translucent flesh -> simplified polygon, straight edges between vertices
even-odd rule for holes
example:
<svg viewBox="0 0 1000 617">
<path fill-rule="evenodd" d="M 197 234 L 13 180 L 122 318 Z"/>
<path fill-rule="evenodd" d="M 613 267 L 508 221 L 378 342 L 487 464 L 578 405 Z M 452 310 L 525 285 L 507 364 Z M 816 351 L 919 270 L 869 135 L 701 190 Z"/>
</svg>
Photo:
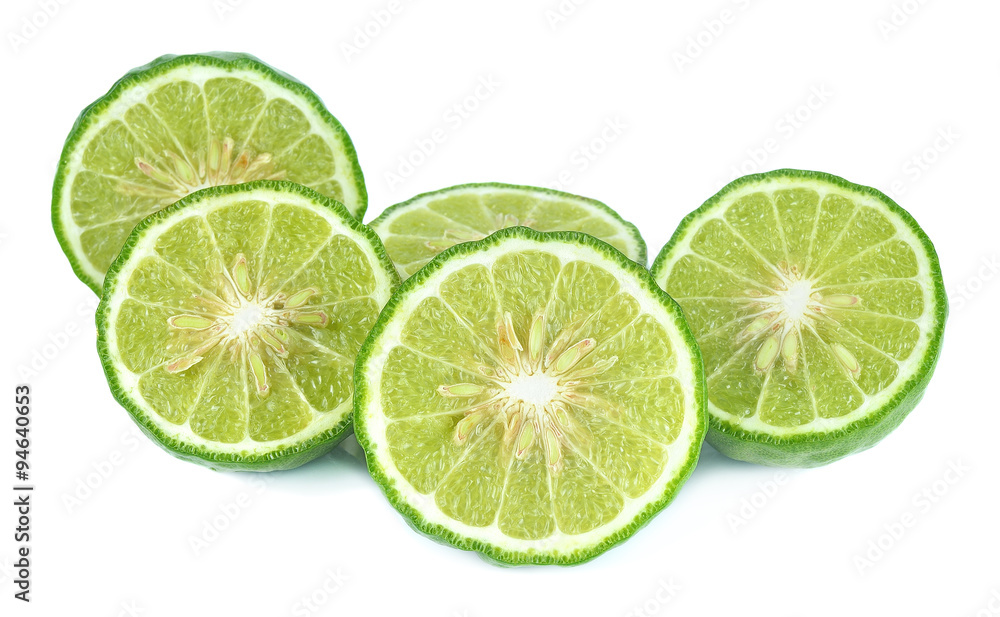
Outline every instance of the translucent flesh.
<svg viewBox="0 0 1000 617">
<path fill-rule="evenodd" d="M 259 87 L 241 79 L 225 77 L 206 80 L 203 87 L 189 81 L 173 81 L 151 90 L 141 85 L 128 94 L 138 101 L 120 117 L 103 125 L 83 147 L 81 163 L 69 191 L 69 209 L 79 234 L 84 256 L 97 270 L 106 271 L 134 226 L 146 216 L 169 205 L 192 190 L 215 184 L 229 184 L 260 178 L 286 179 L 311 187 L 341 202 L 346 198 L 335 176 L 337 162 L 333 146 L 312 130 L 304 112 L 285 98 L 269 98 Z M 227 164 L 232 168 L 238 165 L 240 153 L 247 152 L 249 162 L 264 154 L 271 156 L 268 165 L 251 168 L 241 175 L 234 172 L 209 178 L 206 174 L 207 159 L 213 157 L 212 142 L 220 146 L 228 139 L 233 144 Z M 178 174 L 174 156 L 187 163 L 197 175 L 184 189 L 169 185 L 142 171 L 136 161 L 141 160 L 162 171 Z"/>
<path fill-rule="evenodd" d="M 627 499 L 641 497 L 659 479 L 667 460 L 666 446 L 678 437 L 685 413 L 684 394 L 673 376 L 677 361 L 664 325 L 641 310 L 635 298 L 621 291 L 617 279 L 600 266 L 580 261 L 565 262 L 545 251 L 528 250 L 505 254 L 490 267 L 471 264 L 448 275 L 438 287 L 439 296 L 423 299 L 407 317 L 399 343 L 389 351 L 380 379 L 380 400 L 387 423 L 386 438 L 394 466 L 417 491 L 431 496 L 443 513 L 466 524 L 480 527 L 494 525 L 508 537 L 530 540 L 545 538 L 556 532 L 580 534 L 604 525 L 621 512 Z M 491 399 L 489 390 L 467 397 L 441 396 L 439 386 L 460 383 L 496 388 L 490 369 L 501 364 L 496 324 L 508 311 L 518 340 L 528 350 L 532 322 L 543 314 L 546 325 L 540 349 L 549 348 L 562 331 L 574 332 L 571 342 L 589 337 L 597 342 L 593 350 L 563 376 L 575 384 L 576 402 L 566 407 L 569 425 L 559 470 L 551 466 L 538 441 L 519 458 L 504 437 L 504 416 L 498 412 L 479 423 L 464 443 L 456 440 L 456 425 L 474 408 Z M 610 359 L 610 367 L 588 377 L 588 372 Z"/>
<path fill-rule="evenodd" d="M 404 279 L 411 275 L 447 246 L 463 241 L 482 238 L 500 229 L 517 225 L 527 226 L 540 231 L 580 231 L 604 240 L 633 259 L 639 259 L 627 229 L 609 222 L 607 218 L 598 214 L 595 205 L 551 196 L 543 192 L 534 193 L 524 190 L 498 189 L 459 190 L 444 192 L 417 208 L 410 208 L 376 229 L 384 242 L 388 253 Z"/>
<path fill-rule="evenodd" d="M 921 337 L 917 320 L 925 313 L 916 252 L 898 234 L 891 220 L 875 208 L 857 203 L 848 195 L 831 192 L 821 199 L 818 192 L 804 187 L 749 194 L 734 201 L 719 217 L 708 219 L 693 231 L 689 253 L 680 257 L 665 275 L 665 288 L 682 307 L 700 345 L 705 362 L 709 399 L 717 408 L 738 418 L 754 417 L 774 427 L 802 427 L 817 420 L 845 416 L 892 383 Z M 789 279 L 808 281 L 814 302 L 798 327 L 782 330 L 778 320 L 760 329 L 759 317 L 775 311 L 760 298 L 780 296 Z M 786 361 L 781 350 L 767 366 L 766 339 L 785 333 L 795 339 L 787 344 L 795 361 Z"/>
<path fill-rule="evenodd" d="M 153 250 L 140 258 L 126 285 L 127 295 L 113 324 L 121 365 L 138 376 L 138 390 L 153 412 L 172 424 L 187 425 L 193 433 L 209 441 L 236 443 L 248 439 L 265 442 L 292 436 L 351 398 L 354 359 L 381 306 L 372 297 L 377 279 L 362 249 L 352 239 L 334 232 L 327 220 L 307 208 L 296 204 L 275 204 L 249 200 L 211 210 L 206 216 L 186 216 L 158 236 Z M 196 348 L 204 338 L 204 333 L 171 328 L 167 320 L 176 315 L 203 315 L 212 320 L 218 312 L 216 302 L 233 296 L 228 270 L 240 254 L 245 255 L 253 287 L 264 296 L 310 288 L 316 289 L 304 309 L 324 312 L 327 318 L 325 325 L 291 323 L 288 327 L 287 354 L 281 355 L 265 345 L 252 347 L 222 343 L 203 354 L 205 358 L 184 371 L 168 372 L 169 363 Z M 260 354 L 271 387 L 265 396 L 257 392 L 255 376 L 248 369 L 247 353 L 255 348 Z"/>
</svg>

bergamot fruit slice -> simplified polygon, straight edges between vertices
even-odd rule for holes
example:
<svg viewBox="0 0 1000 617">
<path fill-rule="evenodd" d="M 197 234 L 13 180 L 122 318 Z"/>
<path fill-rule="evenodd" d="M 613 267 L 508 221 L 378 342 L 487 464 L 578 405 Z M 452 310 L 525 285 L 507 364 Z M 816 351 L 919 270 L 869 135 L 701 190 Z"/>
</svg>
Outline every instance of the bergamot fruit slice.
<svg viewBox="0 0 1000 617">
<path fill-rule="evenodd" d="M 338 203 L 299 184 L 265 180 L 201 190 L 143 220 L 134 230 L 108 273 L 105 295 L 98 309 L 99 352 L 113 394 L 148 435 L 177 456 L 216 468 L 265 471 L 297 466 L 328 451 L 347 431 L 352 405 L 352 373 L 357 352 L 398 278 L 378 238 Z"/>
<path fill-rule="evenodd" d="M 360 352 L 356 368 L 355 427 L 373 476 L 391 502 L 419 531 L 462 549 L 475 550 L 491 560 L 509 564 L 572 564 L 587 560 L 626 539 L 671 501 L 696 464 L 706 425 L 703 373 L 699 352 L 676 304 L 657 287 L 647 271 L 604 242 L 580 232 L 545 233 L 515 226 L 446 250 L 404 283 L 385 308 Z"/>
<path fill-rule="evenodd" d="M 370 224 L 383 241 L 401 276 L 405 279 L 445 249 L 458 243 L 481 239 L 500 229 L 516 226 L 526 226 L 539 231 L 578 231 L 592 235 L 610 244 L 641 265 L 646 265 L 646 246 L 637 229 L 605 204 L 595 200 L 549 189 L 496 183 L 474 183 L 455 186 L 419 195 L 387 209 Z"/>
<path fill-rule="evenodd" d="M 651 267 L 654 278 L 681 305 L 702 349 L 708 385 L 710 426 L 708 442 L 729 457 L 768 465 L 819 466 L 876 444 L 899 424 L 921 398 L 939 356 L 948 304 L 934 246 L 911 216 L 881 192 L 820 172 L 781 170 L 737 179 L 685 219 Z"/>
<path fill-rule="evenodd" d="M 367 195 L 355 150 L 345 130 L 308 87 L 247 54 L 213 53 L 163 57 L 127 73 L 102 97 L 82 111 L 66 141 L 54 181 L 52 211 L 55 232 L 78 277 L 99 294 L 106 271 L 133 228 L 142 218 L 201 188 L 265 179 L 288 180 L 310 187 L 342 203 L 359 219 L 366 209 Z"/>
</svg>

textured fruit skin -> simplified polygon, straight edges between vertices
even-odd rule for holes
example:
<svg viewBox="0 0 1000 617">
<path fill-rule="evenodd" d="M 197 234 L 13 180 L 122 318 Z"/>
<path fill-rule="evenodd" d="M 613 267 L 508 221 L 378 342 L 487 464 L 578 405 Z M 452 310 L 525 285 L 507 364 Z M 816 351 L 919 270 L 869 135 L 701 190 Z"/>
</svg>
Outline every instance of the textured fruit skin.
<svg viewBox="0 0 1000 617">
<path fill-rule="evenodd" d="M 659 280 L 671 251 L 686 233 L 689 226 L 734 189 L 774 178 L 794 178 L 831 183 L 845 190 L 874 198 L 900 217 L 919 239 L 928 256 L 934 288 L 935 324 L 923 363 L 917 371 L 888 402 L 853 423 L 833 432 L 779 437 L 744 429 L 712 413 L 709 405 L 709 432 L 706 439 L 709 444 L 730 458 L 763 465 L 781 467 L 815 467 L 825 465 L 875 445 L 901 424 L 921 399 L 933 373 L 940 355 L 948 312 L 948 302 L 938 257 L 932 242 L 910 214 L 879 190 L 850 182 L 838 176 L 822 172 L 790 169 L 779 170 L 737 178 L 684 218 L 671 238 L 655 259 L 651 267 L 654 279 Z"/>
<path fill-rule="evenodd" d="M 399 210 L 404 210 L 413 203 L 438 195 L 445 195 L 465 189 L 491 188 L 500 190 L 504 189 L 540 193 L 572 201 L 586 202 L 618 221 L 627 230 L 634 241 L 638 252 L 637 258 L 633 261 L 645 266 L 648 258 L 647 247 L 637 227 L 624 219 L 613 209 L 604 203 L 597 200 L 549 188 L 493 182 L 481 182 L 457 185 L 438 190 L 419 194 L 405 201 L 393 205 L 387 208 L 377 217 L 368 223 L 373 229 L 377 229 L 392 214 Z"/>
<path fill-rule="evenodd" d="M 707 429 L 707 401 L 704 370 L 700 350 L 676 302 L 657 285 L 645 268 L 634 262 L 610 245 L 590 235 L 577 232 L 540 232 L 524 227 L 510 227 L 498 231 L 484 239 L 455 245 L 445 250 L 401 284 L 385 307 L 361 349 L 355 366 L 354 429 L 359 443 L 365 451 L 369 472 L 391 504 L 414 530 L 438 543 L 477 553 L 487 562 L 498 566 L 551 565 L 571 566 L 586 562 L 629 539 L 658 513 L 671 503 L 696 466 Z M 373 454 L 374 445 L 367 431 L 364 410 L 370 395 L 364 377 L 364 369 L 379 336 L 405 296 L 413 289 L 452 259 L 496 245 L 509 238 L 523 238 L 545 242 L 568 242 L 592 247 L 636 276 L 640 284 L 661 300 L 663 305 L 674 318 L 673 322 L 688 345 L 694 364 L 696 382 L 694 395 L 698 418 L 693 441 L 687 455 L 687 461 L 657 500 L 647 505 L 630 524 L 595 545 L 567 554 L 515 551 L 463 536 L 442 526 L 430 523 L 419 511 L 406 502 Z"/>
<path fill-rule="evenodd" d="M 295 445 L 261 455 L 218 453 L 172 438 L 161 431 L 124 389 L 117 375 L 107 342 L 110 307 L 108 300 L 117 286 L 128 282 L 118 280 L 117 274 L 129 259 L 137 243 L 146 229 L 177 211 L 211 197 L 245 192 L 250 193 L 260 188 L 300 194 L 333 211 L 349 226 L 363 235 L 372 243 L 380 263 L 395 286 L 398 282 L 398 276 L 380 240 L 372 230 L 353 217 L 342 204 L 309 188 L 286 181 L 260 180 L 242 184 L 214 186 L 200 190 L 145 218 L 134 228 L 117 259 L 110 268 L 106 280 L 106 293 L 97 309 L 96 320 L 98 333 L 97 350 L 112 394 L 146 435 L 161 447 L 178 458 L 217 470 L 242 471 L 275 471 L 295 468 L 324 455 L 351 433 L 351 414 L 347 413 L 338 424 L 311 438 Z"/>
<path fill-rule="evenodd" d="M 75 121 L 65 142 L 58 165 L 52 191 L 51 219 L 56 237 L 78 278 L 100 296 L 102 292 L 102 283 L 85 270 L 73 252 L 62 223 L 60 201 L 70 156 L 77 143 L 95 118 L 125 89 L 160 74 L 188 64 L 217 67 L 228 70 L 244 69 L 262 74 L 286 88 L 302 96 L 341 139 L 352 169 L 359 200 L 359 211 L 351 214 L 361 221 L 367 207 L 367 191 L 355 148 L 347 132 L 336 118 L 328 111 L 320 98 L 306 85 L 290 75 L 272 67 L 250 54 L 235 52 L 206 52 L 185 55 L 163 55 L 144 65 L 132 69 L 113 84 L 109 91 L 83 109 Z"/>
</svg>

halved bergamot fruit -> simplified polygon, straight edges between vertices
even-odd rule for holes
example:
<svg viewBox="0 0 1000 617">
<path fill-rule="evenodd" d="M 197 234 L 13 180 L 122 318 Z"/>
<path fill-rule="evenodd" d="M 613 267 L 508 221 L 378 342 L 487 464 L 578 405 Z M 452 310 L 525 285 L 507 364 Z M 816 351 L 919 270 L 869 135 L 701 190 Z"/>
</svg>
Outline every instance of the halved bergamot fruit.
<svg viewBox="0 0 1000 617">
<path fill-rule="evenodd" d="M 246 54 L 214 53 L 163 57 L 127 73 L 106 94 L 82 111 L 68 136 L 57 171 L 53 189 L 52 214 L 55 232 L 78 277 L 99 294 L 105 274 L 134 226 L 146 216 L 199 189 L 262 179 L 283 179 L 306 185 L 343 203 L 359 219 L 366 209 L 367 195 L 354 147 L 342 126 L 307 86 Z"/>
<path fill-rule="evenodd" d="M 881 192 L 820 172 L 781 170 L 735 180 L 685 219 L 653 264 L 653 277 L 682 306 L 703 353 L 708 384 L 710 427 L 708 442 L 729 457 L 770 465 L 819 466 L 876 444 L 898 425 L 922 397 L 940 352 L 947 307 L 941 272 L 933 245 L 911 216 Z"/>
<path fill-rule="evenodd" d="M 592 235 L 610 244 L 641 265 L 646 265 L 646 246 L 635 226 L 624 220 L 613 210 L 599 201 L 550 189 L 495 183 L 475 183 L 460 185 L 419 195 L 387 209 L 369 224 L 383 241 L 401 276 L 405 279 L 445 249 L 458 243 L 481 239 L 498 230 L 515 226 L 524 226 L 541 231 L 578 231 Z"/>
<path fill-rule="evenodd" d="M 344 435 L 350 420 L 354 360 L 359 349 L 398 278 L 378 238 L 337 202 L 292 182 L 263 181 L 203 189 L 146 218 L 135 228 L 108 274 L 105 294 L 97 312 L 99 353 L 113 394 L 145 432 L 174 455 L 212 467 L 261 471 L 295 467 L 326 452 Z"/>
<path fill-rule="evenodd" d="M 489 559 L 508 564 L 574 564 L 591 558 L 626 539 L 671 501 L 696 464 L 706 425 L 703 376 L 700 355 L 678 307 L 654 282 L 647 271 L 604 242 L 578 232 L 543 233 L 516 226 L 446 250 L 402 285 L 380 316 L 357 358 L 355 408 L 356 434 L 365 450 L 370 471 L 392 504 L 421 532 L 462 549 L 476 550 Z"/>
</svg>

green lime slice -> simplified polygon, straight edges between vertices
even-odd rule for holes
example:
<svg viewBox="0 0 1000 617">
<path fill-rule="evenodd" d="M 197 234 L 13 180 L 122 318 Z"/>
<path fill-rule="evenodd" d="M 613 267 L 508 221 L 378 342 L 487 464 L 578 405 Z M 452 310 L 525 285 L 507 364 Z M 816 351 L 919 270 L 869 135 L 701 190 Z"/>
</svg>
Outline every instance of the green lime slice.
<svg viewBox="0 0 1000 617">
<path fill-rule="evenodd" d="M 144 219 L 129 236 L 118 259 L 111 266 L 97 317 L 100 355 L 113 394 L 146 433 L 172 454 L 215 468 L 264 471 L 295 467 L 328 451 L 347 431 L 352 404 L 354 362 L 360 346 L 399 279 L 378 238 L 337 202 L 298 184 L 265 180 L 201 190 Z"/>
<path fill-rule="evenodd" d="M 402 278 L 410 276 L 444 249 L 462 242 L 481 239 L 500 229 L 516 226 L 526 226 L 539 231 L 578 231 L 592 235 L 610 244 L 641 265 L 646 264 L 646 246 L 636 228 L 603 203 L 591 199 L 549 189 L 496 183 L 476 183 L 460 185 L 419 195 L 407 201 L 390 207 L 370 224 L 383 241 Z"/>
<path fill-rule="evenodd" d="M 681 305 L 704 353 L 709 397 L 710 432 L 707 440 L 724 454 L 737 459 L 778 466 L 818 466 L 872 446 L 900 424 L 921 398 L 939 356 L 948 306 L 934 246 L 910 215 L 881 192 L 820 172 L 781 170 L 737 179 L 687 217 L 652 265 L 653 278 Z"/>
<path fill-rule="evenodd" d="M 144 217 L 201 188 L 265 179 L 287 180 L 308 186 L 346 205 L 358 219 L 366 210 L 367 196 L 354 148 L 346 132 L 313 92 L 303 84 L 246 54 L 215 53 L 163 57 L 127 73 L 105 95 L 83 110 L 68 136 L 58 167 L 53 190 L 52 213 L 55 232 L 78 277 L 99 294 L 106 271 L 135 225 Z"/>
<path fill-rule="evenodd" d="M 446 250 L 402 285 L 383 311 L 360 352 L 355 373 L 355 428 L 372 474 L 393 505 L 421 532 L 462 549 L 478 551 L 489 560 L 510 564 L 573 564 L 592 558 L 627 538 L 670 502 L 695 465 L 706 428 L 703 373 L 699 352 L 676 304 L 658 288 L 646 270 L 603 241 L 578 232 L 543 233 L 516 226 Z"/>
</svg>

